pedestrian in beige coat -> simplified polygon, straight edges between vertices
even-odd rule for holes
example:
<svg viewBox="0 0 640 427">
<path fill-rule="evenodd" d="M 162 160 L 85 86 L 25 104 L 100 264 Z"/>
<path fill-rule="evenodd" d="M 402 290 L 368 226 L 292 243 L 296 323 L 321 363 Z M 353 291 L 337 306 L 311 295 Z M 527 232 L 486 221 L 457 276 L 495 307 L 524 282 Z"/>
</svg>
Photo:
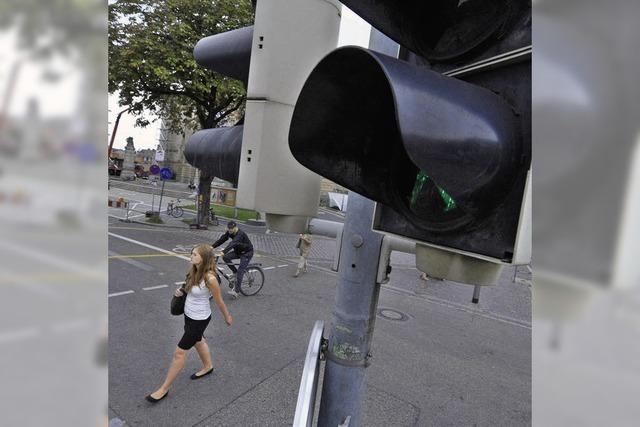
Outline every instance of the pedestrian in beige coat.
<svg viewBox="0 0 640 427">
<path fill-rule="evenodd" d="M 293 277 L 298 277 L 301 271 L 307 273 L 307 260 L 311 246 L 312 242 L 311 235 L 307 234 L 300 234 L 298 239 L 297 248 L 299 249 L 300 257 L 296 271 Z"/>
</svg>

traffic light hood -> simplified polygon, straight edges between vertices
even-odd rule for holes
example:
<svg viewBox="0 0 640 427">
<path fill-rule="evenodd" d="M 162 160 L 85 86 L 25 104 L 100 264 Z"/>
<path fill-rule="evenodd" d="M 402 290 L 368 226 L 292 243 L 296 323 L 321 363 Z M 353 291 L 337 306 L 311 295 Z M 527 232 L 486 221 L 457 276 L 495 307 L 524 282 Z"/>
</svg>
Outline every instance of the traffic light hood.
<svg viewBox="0 0 640 427">
<path fill-rule="evenodd" d="M 204 67 L 215 71 L 226 76 L 242 81 L 246 87 L 248 80 L 251 52 L 253 33 L 253 26 L 250 26 L 217 34 L 200 39 L 194 48 L 193 54 L 195 59 L 198 64 Z"/>
<path fill-rule="evenodd" d="M 334 51 L 321 60 L 308 77 L 297 101 L 290 127 L 289 143 L 292 154 L 302 164 L 313 171 L 364 196 L 393 208 L 412 223 L 426 229 L 441 230 L 471 226 L 501 203 L 517 182 L 522 183 L 530 161 L 530 148 L 525 150 L 519 131 L 515 112 L 502 98 L 483 88 L 359 47 L 345 47 Z"/>
<path fill-rule="evenodd" d="M 243 133 L 243 125 L 231 127 L 206 129 L 194 133 L 189 139 L 185 147 L 184 154 L 188 163 L 209 175 L 217 177 L 237 185 L 239 172 L 242 139 Z"/>
<path fill-rule="evenodd" d="M 430 61 L 444 61 L 459 58 L 478 48 L 492 38 L 497 38 L 520 17 L 519 10 L 530 8 L 530 3 L 519 0 L 382 0 L 341 0 L 343 4 L 396 42 Z"/>
</svg>

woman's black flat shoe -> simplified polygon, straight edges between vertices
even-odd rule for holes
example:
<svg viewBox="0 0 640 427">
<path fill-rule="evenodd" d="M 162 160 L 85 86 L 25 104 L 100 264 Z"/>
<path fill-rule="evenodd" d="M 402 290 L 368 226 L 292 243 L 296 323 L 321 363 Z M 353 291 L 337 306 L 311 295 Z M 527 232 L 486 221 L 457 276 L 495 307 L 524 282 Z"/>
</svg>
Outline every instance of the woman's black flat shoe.
<svg viewBox="0 0 640 427">
<path fill-rule="evenodd" d="M 146 400 L 149 402 L 154 403 L 156 403 L 160 401 L 165 398 L 168 394 L 168 390 L 161 398 L 157 399 L 151 396 L 151 394 L 146 396 Z"/>
<path fill-rule="evenodd" d="M 193 380 L 199 379 L 212 373 L 214 369 L 213 368 L 211 369 L 205 373 L 201 375 L 197 375 L 197 373 L 192 374 L 190 378 Z"/>
</svg>

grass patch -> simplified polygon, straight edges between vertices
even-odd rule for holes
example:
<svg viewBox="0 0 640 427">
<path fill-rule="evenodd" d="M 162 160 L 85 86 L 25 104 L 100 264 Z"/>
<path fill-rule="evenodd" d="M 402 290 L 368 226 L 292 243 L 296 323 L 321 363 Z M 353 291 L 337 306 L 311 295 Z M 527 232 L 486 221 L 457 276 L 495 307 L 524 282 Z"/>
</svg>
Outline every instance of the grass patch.
<svg viewBox="0 0 640 427">
<path fill-rule="evenodd" d="M 161 220 L 159 216 L 153 215 L 155 216 L 152 216 L 147 219 L 146 218 L 146 222 L 156 224 L 164 224 L 164 221 Z"/>
<path fill-rule="evenodd" d="M 241 221 L 245 221 L 251 219 L 258 219 L 258 214 L 256 211 L 252 210 L 231 207 L 223 205 L 215 204 L 210 204 L 216 215 L 228 218 L 232 218 L 237 219 Z M 186 205 L 182 207 L 185 209 L 197 210 L 196 205 Z"/>
</svg>

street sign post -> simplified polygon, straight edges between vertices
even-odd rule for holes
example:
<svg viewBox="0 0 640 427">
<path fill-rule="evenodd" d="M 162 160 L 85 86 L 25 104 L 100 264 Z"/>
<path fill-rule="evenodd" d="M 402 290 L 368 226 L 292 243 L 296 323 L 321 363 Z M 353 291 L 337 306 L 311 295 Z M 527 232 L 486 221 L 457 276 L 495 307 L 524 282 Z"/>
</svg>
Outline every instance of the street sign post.
<svg viewBox="0 0 640 427">
<path fill-rule="evenodd" d="M 160 168 L 158 165 L 154 164 L 155 165 L 150 166 L 149 170 L 150 174 L 154 176 L 159 174 L 160 172 Z M 155 212 L 154 211 L 155 201 L 155 193 L 152 188 L 152 206 L 151 213 Z M 152 180 L 152 184 L 156 187 L 156 182 Z"/>
<path fill-rule="evenodd" d="M 160 169 L 160 174 L 162 181 L 161 193 L 160 197 L 158 213 L 160 214 L 161 209 L 162 205 L 163 191 L 164 191 L 165 181 L 171 179 L 173 175 L 171 169 L 167 167 Z"/>
</svg>

